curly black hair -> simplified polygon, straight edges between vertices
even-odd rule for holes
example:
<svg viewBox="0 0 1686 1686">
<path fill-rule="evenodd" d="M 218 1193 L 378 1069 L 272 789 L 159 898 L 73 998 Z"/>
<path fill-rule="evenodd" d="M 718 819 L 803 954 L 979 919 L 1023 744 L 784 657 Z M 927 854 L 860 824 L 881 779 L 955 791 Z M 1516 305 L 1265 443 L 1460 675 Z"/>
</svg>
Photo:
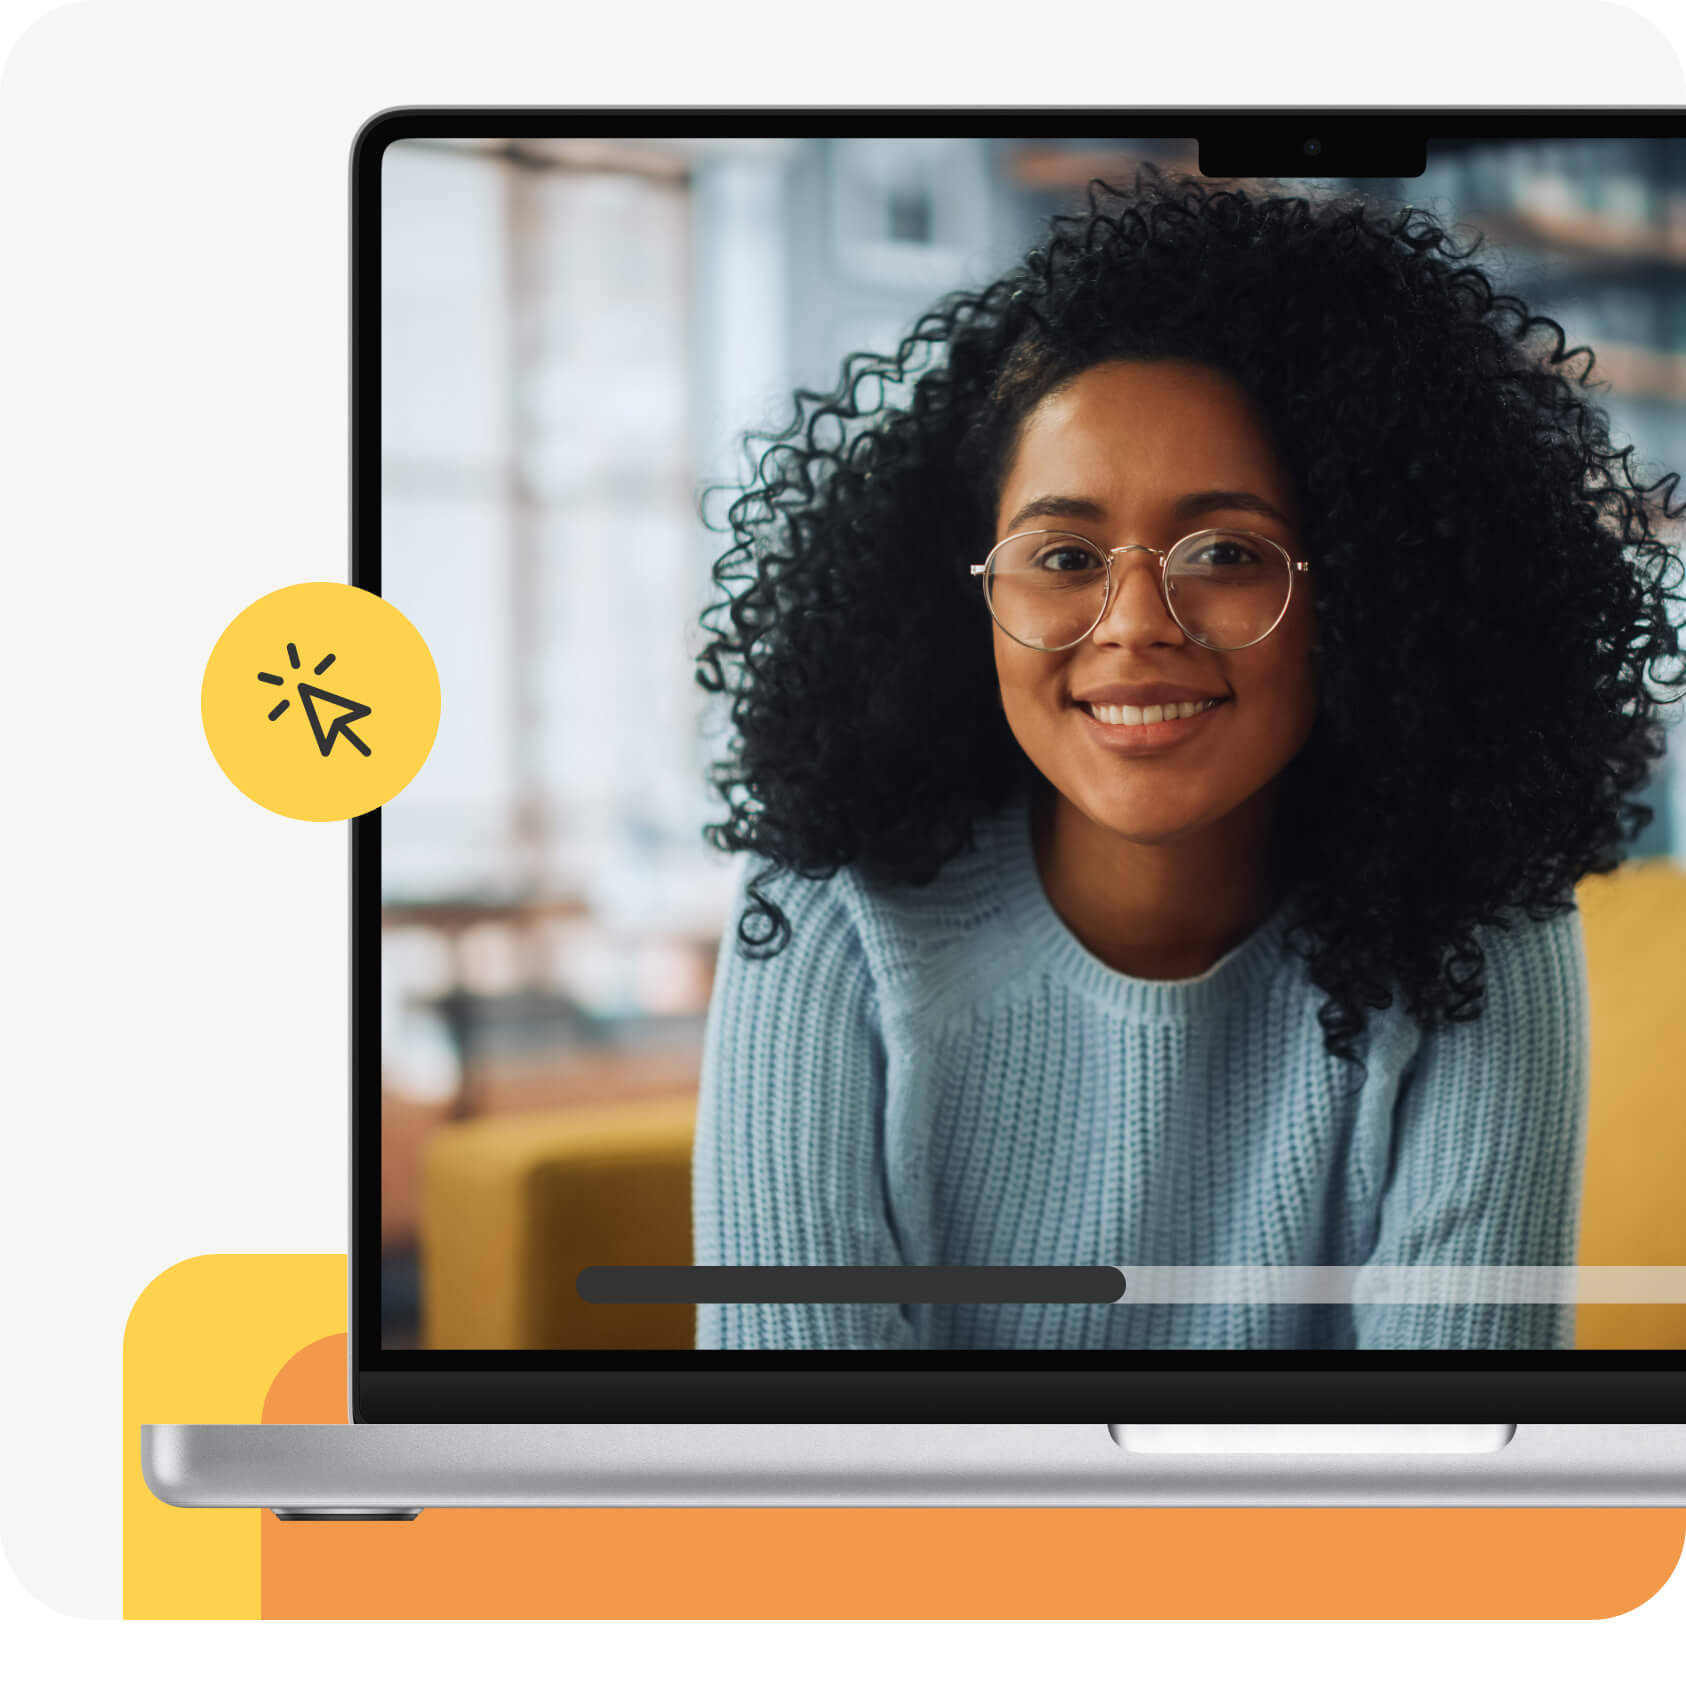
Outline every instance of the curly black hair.
<svg viewBox="0 0 1686 1686">
<path fill-rule="evenodd" d="M 1304 553 L 1316 558 L 1320 709 L 1310 738 L 1283 774 L 1283 852 L 1297 906 L 1286 940 L 1326 999 L 1318 1010 L 1328 1052 L 1354 1062 L 1367 1013 L 1400 999 L 1423 1026 L 1480 1015 L 1486 967 L 1476 928 L 1567 911 L 1581 876 L 1613 870 L 1652 812 L 1634 797 L 1665 747 L 1657 686 L 1680 683 L 1679 555 L 1659 536 L 1679 474 L 1642 485 L 1593 395 L 1594 355 L 1470 263 L 1483 237 L 1462 244 L 1428 211 L 1341 195 L 1308 200 L 1271 183 L 1214 183 L 1145 167 L 1127 189 L 1091 180 L 1084 210 L 1050 217 L 1044 243 L 982 292 L 952 292 L 921 317 L 893 355 L 851 352 L 830 395 L 798 389 L 796 416 L 772 441 L 729 513 L 736 544 L 715 562 L 697 682 L 729 700 L 730 748 L 710 774 L 729 816 L 705 830 L 711 844 L 761 856 L 736 933 L 745 954 L 775 953 L 789 936 L 788 919 L 766 891 L 783 872 L 825 878 L 847 863 L 884 882 L 923 885 L 972 840 L 972 824 L 1039 779 L 1001 712 L 986 606 L 967 565 L 987 554 L 1019 427 L 1036 403 L 1083 370 L 1109 359 L 1189 358 L 1229 374 L 1256 400 L 1302 497 Z M 888 391 L 912 380 L 910 403 L 891 404 Z"/>
</svg>

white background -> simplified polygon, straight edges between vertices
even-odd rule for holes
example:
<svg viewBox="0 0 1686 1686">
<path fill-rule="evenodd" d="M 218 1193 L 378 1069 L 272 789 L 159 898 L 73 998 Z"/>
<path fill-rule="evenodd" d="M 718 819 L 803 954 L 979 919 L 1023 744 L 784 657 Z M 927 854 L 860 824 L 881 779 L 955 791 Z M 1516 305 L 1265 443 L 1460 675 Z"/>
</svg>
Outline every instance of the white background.
<svg viewBox="0 0 1686 1686">
<path fill-rule="evenodd" d="M 1297 5 L 922 7 L 874 0 L 726 7 L 292 0 L 293 4 L 0 3 L 0 460 L 0 716 L 6 721 L 0 1246 L 4 1355 L 26 1378 L 0 1390 L 0 1618 L 21 1678 L 343 1676 L 384 1666 L 422 1680 L 486 1666 L 595 1678 L 892 1677 L 1314 1678 L 1585 1681 L 1595 1670 L 1674 1678 L 1686 1629 L 1686 1572 L 1642 1609 L 1606 1623 L 395 1624 L 124 1624 L 67 1618 L 116 1615 L 120 1606 L 120 1342 L 127 1309 L 154 1274 L 196 1253 L 339 1252 L 345 1248 L 346 829 L 281 821 L 224 782 L 199 730 L 198 685 L 212 641 L 239 608 L 283 583 L 346 576 L 347 165 L 352 135 L 378 109 L 414 103 L 529 105 L 1681 104 L 1686 18 L 1675 4 L 1416 4 L 1408 9 Z"/>
</svg>

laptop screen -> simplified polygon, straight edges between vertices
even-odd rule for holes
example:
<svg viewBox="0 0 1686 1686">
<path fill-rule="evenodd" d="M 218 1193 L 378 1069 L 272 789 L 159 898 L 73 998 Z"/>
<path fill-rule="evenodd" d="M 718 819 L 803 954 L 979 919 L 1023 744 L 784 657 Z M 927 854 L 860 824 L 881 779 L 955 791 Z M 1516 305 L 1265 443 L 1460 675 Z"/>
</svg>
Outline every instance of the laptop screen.
<svg viewBox="0 0 1686 1686">
<path fill-rule="evenodd" d="M 1430 141 L 1422 174 L 1343 176 L 1309 133 L 1300 176 L 1205 176 L 1192 138 L 576 135 L 557 132 L 396 138 L 379 170 L 378 587 L 431 645 L 444 704 L 431 758 L 379 817 L 379 1349 L 384 1353 L 651 1355 L 703 1367 L 746 1354 L 830 1354 L 829 1363 L 1124 1362 L 1128 1355 L 1667 1352 L 1686 1346 L 1686 1107 L 1676 1048 L 1686 1000 L 1686 786 L 1667 754 L 1682 684 L 1679 466 L 1686 457 L 1686 141 L 1492 134 Z"/>
</svg>

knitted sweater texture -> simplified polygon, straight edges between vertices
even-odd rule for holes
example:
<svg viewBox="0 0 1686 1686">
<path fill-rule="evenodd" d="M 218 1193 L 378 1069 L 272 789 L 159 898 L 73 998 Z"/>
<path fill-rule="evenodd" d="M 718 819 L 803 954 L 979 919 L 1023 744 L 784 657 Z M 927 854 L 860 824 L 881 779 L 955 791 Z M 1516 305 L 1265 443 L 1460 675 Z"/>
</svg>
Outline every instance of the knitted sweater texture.
<svg viewBox="0 0 1686 1686">
<path fill-rule="evenodd" d="M 1586 973 L 1579 912 L 1477 932 L 1488 959 L 1482 1016 L 1424 1033 L 1397 1005 L 1369 1016 L 1362 1071 L 1326 1053 L 1316 1013 L 1324 998 L 1281 942 L 1287 903 L 1203 974 L 1183 981 L 1142 980 L 1113 970 L 1083 948 L 1046 900 L 1022 802 L 978 823 L 977 843 L 924 888 L 873 888 L 849 868 L 822 882 L 785 876 L 775 893 L 793 925 L 788 947 L 769 959 L 743 958 L 729 919 L 708 1017 L 693 1169 L 694 1256 L 701 1265 L 1091 1264 L 1144 1265 L 1569 1265 L 1576 1249 L 1589 1069 Z M 1574 1344 L 1570 1304 L 1142 1303 L 1103 1305 L 700 1305 L 699 1348 L 963 1349 L 1550 1348 Z"/>
</svg>

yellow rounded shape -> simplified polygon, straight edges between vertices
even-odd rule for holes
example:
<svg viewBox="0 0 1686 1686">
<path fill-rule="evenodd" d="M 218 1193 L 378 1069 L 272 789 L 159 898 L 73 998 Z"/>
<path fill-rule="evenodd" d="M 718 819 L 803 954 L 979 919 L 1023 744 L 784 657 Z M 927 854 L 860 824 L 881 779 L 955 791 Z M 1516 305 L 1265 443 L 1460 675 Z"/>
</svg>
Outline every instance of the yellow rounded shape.
<svg viewBox="0 0 1686 1686">
<path fill-rule="evenodd" d="M 201 711 L 206 738 L 218 765 L 235 786 L 263 808 L 294 819 L 329 822 L 367 813 L 395 797 L 423 766 L 436 737 L 441 705 L 438 673 L 424 638 L 401 612 L 376 594 L 342 583 L 314 582 L 286 586 L 255 601 L 230 622 L 211 652 L 201 684 Z"/>
</svg>

